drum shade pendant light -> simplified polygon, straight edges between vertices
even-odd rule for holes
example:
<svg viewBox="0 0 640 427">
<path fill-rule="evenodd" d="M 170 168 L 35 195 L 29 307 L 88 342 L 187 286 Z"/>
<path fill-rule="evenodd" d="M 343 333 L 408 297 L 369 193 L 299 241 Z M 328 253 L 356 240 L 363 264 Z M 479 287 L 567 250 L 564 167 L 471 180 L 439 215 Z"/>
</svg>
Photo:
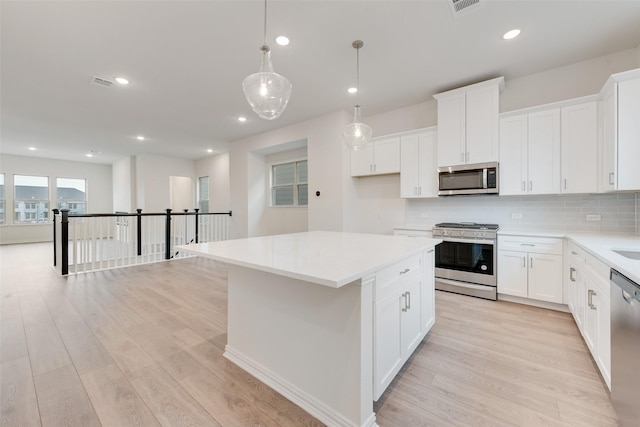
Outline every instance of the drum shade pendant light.
<svg viewBox="0 0 640 427">
<path fill-rule="evenodd" d="M 352 122 L 344 127 L 342 132 L 345 143 L 354 150 L 360 150 L 368 143 L 372 135 L 372 128 L 369 126 L 361 122 L 360 113 L 360 107 L 357 97 L 354 109 L 354 118 Z M 356 49 L 356 58 L 357 62 L 356 77 L 356 95 L 358 98 L 359 90 L 359 50 L 363 45 L 363 41 L 357 40 L 352 43 L 352 47 Z"/>
<path fill-rule="evenodd" d="M 260 47 L 261 55 L 261 64 L 258 72 L 250 75 L 244 79 L 242 85 L 244 94 L 248 102 L 257 115 L 262 119 L 271 120 L 277 119 L 284 111 L 291 95 L 292 85 L 286 77 L 274 72 L 270 55 L 270 49 L 267 44 L 267 0 L 264 1 L 264 44 Z"/>
</svg>

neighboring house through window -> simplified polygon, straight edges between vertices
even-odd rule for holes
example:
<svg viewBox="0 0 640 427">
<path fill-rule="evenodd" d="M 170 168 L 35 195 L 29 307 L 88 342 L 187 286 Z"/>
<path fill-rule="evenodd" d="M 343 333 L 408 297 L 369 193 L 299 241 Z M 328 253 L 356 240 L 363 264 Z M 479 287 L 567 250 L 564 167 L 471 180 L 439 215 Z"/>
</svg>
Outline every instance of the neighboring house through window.
<svg viewBox="0 0 640 427">
<path fill-rule="evenodd" d="M 14 224 L 35 224 L 48 222 L 49 216 L 49 198 L 48 177 L 38 176 L 14 175 Z"/>
<path fill-rule="evenodd" d="M 271 174 L 271 205 L 275 207 L 282 206 L 308 206 L 308 184 L 307 159 L 299 161 L 272 165 Z"/>
<path fill-rule="evenodd" d="M 82 214 L 86 213 L 86 180 L 82 179 L 64 178 L 57 178 L 56 183 L 56 201 L 58 209 L 69 209 L 69 214 Z"/>
<path fill-rule="evenodd" d="M 209 176 L 203 177 L 198 177 L 198 206 L 201 213 L 209 213 Z"/>
</svg>

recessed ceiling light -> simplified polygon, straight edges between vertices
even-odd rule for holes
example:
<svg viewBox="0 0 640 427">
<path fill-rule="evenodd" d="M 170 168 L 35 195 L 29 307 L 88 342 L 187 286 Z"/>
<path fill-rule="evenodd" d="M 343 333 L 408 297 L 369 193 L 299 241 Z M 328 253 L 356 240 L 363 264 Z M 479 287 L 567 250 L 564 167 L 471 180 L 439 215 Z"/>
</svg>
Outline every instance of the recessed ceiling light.
<svg viewBox="0 0 640 427">
<path fill-rule="evenodd" d="M 241 116 L 239 118 L 238 116 L 238 121 L 241 122 L 246 122 L 247 119 L 245 118 L 247 117 Z"/>
<path fill-rule="evenodd" d="M 276 43 L 282 46 L 285 46 L 289 44 L 290 40 L 285 36 L 279 36 L 275 39 L 276 41 Z"/>
<path fill-rule="evenodd" d="M 357 92 L 359 90 L 355 87 L 351 87 L 347 89 L 348 93 L 353 94 Z"/>
<path fill-rule="evenodd" d="M 116 77 L 115 80 L 118 83 L 124 85 L 129 84 L 129 80 L 125 79 L 127 78 L 120 77 Z"/>
<path fill-rule="evenodd" d="M 507 40 L 512 39 L 516 37 L 520 34 L 521 31 L 518 29 L 514 29 L 512 30 L 507 32 L 503 35 L 503 39 Z"/>
<path fill-rule="evenodd" d="M 136 139 L 141 141 L 145 140 L 145 137 L 142 135 L 140 135 L 136 137 Z"/>
<path fill-rule="evenodd" d="M 207 149 L 208 154 L 209 153 L 212 153 L 213 151 L 213 149 Z"/>
<path fill-rule="evenodd" d="M 35 151 L 38 149 L 35 147 L 28 147 L 28 150 L 31 151 Z"/>
<path fill-rule="evenodd" d="M 84 155 L 89 158 L 93 157 L 93 154 L 92 153 L 88 153 Z"/>
</svg>

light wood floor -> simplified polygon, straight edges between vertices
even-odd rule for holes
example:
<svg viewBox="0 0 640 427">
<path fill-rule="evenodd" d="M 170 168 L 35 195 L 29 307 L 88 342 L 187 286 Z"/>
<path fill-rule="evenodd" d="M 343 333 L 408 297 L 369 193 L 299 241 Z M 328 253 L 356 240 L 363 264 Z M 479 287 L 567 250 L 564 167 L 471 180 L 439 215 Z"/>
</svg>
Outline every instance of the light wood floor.
<svg viewBox="0 0 640 427">
<path fill-rule="evenodd" d="M 2 426 L 155 426 L 317 426 L 322 424 L 293 404 L 222 357 L 226 336 L 226 272 L 224 266 L 209 260 L 195 258 L 61 278 L 51 270 L 51 244 L 0 246 L 1 356 L 1 376 Z M 494 302 L 437 292 L 437 324 L 374 408 L 381 426 L 618 426 L 606 389 L 570 315 L 504 302 Z"/>
</svg>

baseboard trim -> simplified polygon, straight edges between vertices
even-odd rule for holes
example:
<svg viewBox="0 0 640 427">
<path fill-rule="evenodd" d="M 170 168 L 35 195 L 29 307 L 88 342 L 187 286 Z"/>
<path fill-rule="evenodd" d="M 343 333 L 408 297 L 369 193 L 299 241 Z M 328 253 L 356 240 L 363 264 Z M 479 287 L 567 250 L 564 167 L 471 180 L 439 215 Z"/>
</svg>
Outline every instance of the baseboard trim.
<svg viewBox="0 0 640 427">
<path fill-rule="evenodd" d="M 503 294 L 498 293 L 498 300 L 511 302 L 543 308 L 562 312 L 571 313 L 567 305 L 549 302 L 526 298 Z"/>
<path fill-rule="evenodd" d="M 375 413 L 372 412 L 365 422 L 359 426 L 348 419 L 341 414 L 337 413 L 325 404 L 282 378 L 259 363 L 228 345 L 226 345 L 223 356 L 263 382 L 299 406 L 310 414 L 329 426 L 344 427 L 378 427 L 376 420 Z"/>
</svg>

